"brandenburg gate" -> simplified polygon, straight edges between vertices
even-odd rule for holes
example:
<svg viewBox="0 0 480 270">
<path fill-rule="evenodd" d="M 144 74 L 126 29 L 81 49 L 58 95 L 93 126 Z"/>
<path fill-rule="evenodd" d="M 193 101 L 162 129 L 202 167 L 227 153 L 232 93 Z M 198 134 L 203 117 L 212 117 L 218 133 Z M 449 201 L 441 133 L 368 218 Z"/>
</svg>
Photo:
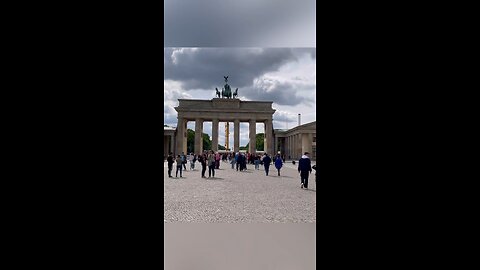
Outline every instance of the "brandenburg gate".
<svg viewBox="0 0 480 270">
<path fill-rule="evenodd" d="M 208 121 L 212 122 L 212 151 L 218 151 L 219 126 L 219 122 L 234 122 L 234 146 L 233 151 L 238 153 L 240 142 L 240 122 L 249 122 L 249 153 L 256 153 L 256 123 L 261 122 L 265 124 L 265 142 L 264 149 L 270 155 L 274 154 L 273 137 L 273 125 L 272 121 L 275 110 L 272 107 L 273 101 L 243 101 L 233 98 L 214 98 L 210 100 L 179 99 L 179 106 L 174 108 L 178 114 L 176 149 L 178 155 L 182 152 L 187 153 L 187 125 L 188 121 L 195 121 L 195 139 L 194 144 L 195 154 L 201 154 L 203 147 L 202 143 L 203 123 Z"/>
<path fill-rule="evenodd" d="M 249 146 L 248 153 L 256 153 L 256 122 L 263 122 L 265 126 L 265 140 L 264 149 L 268 154 L 273 155 L 274 148 L 273 141 L 273 125 L 272 121 L 275 110 L 272 107 L 273 101 L 243 101 L 234 97 L 238 96 L 238 88 L 233 92 L 227 82 L 229 77 L 224 75 L 225 84 L 221 92 L 216 87 L 216 98 L 208 100 L 179 99 L 179 106 L 175 107 L 178 117 L 176 143 L 176 155 L 182 152 L 187 153 L 187 123 L 190 121 L 195 121 L 195 135 L 194 144 L 195 154 L 201 154 L 203 150 L 203 140 L 202 136 L 203 130 L 203 123 L 207 121 L 212 122 L 212 150 L 218 152 L 219 122 L 234 122 L 234 152 L 238 152 L 240 143 L 240 122 L 249 122 Z"/>
</svg>

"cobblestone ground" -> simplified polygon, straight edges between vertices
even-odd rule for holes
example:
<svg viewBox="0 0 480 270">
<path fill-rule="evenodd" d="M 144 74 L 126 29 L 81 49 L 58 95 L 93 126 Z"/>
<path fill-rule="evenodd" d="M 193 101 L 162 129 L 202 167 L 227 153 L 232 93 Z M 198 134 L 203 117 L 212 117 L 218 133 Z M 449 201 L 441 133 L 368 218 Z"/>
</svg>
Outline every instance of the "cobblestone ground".
<svg viewBox="0 0 480 270">
<path fill-rule="evenodd" d="M 284 223 L 297 222 L 316 222 L 316 189 L 314 169 L 309 178 L 309 190 L 300 189 L 300 178 L 295 166 L 287 162 L 281 171 L 281 176 L 277 176 L 277 171 L 274 166 L 270 166 L 269 176 L 265 176 L 265 171 L 261 165 L 259 170 L 254 170 L 254 165 L 247 165 L 247 171 L 242 172 L 231 169 L 231 165 L 225 162 L 221 162 L 220 169 L 215 171 L 215 178 L 201 178 L 201 166 L 197 161 L 195 170 L 189 170 L 190 163 L 186 165 L 188 170 L 183 172 L 183 178 L 168 178 L 167 166 L 164 162 L 164 223 L 174 222 L 223 223 L 257 223 L 280 222 Z M 171 174 L 175 177 L 175 163 Z M 208 177 L 208 167 L 205 175 Z"/>
</svg>

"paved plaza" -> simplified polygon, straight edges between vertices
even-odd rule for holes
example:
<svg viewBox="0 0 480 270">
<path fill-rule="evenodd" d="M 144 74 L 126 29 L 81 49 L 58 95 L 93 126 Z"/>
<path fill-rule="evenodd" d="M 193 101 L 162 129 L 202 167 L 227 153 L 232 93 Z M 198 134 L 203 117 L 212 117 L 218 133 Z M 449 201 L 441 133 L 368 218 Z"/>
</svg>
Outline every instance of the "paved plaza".
<svg viewBox="0 0 480 270">
<path fill-rule="evenodd" d="M 164 222 L 169 223 L 179 222 L 216 223 L 258 223 L 279 222 L 283 223 L 300 222 L 316 222 L 316 196 L 315 171 L 313 169 L 309 179 L 309 189 L 300 189 L 300 177 L 295 165 L 288 160 L 281 171 L 281 176 L 277 176 L 277 171 L 274 165 L 270 166 L 269 176 L 266 176 L 262 165 L 259 170 L 254 170 L 254 165 L 247 165 L 247 171 L 242 172 L 231 169 L 231 164 L 222 161 L 219 170 L 215 170 L 215 178 L 205 178 L 201 178 L 201 164 L 196 162 L 194 171 L 189 170 L 190 164 L 186 164 L 188 170 L 183 172 L 183 177 L 175 178 L 175 163 L 172 172 L 173 179 L 168 177 L 167 162 L 164 163 Z M 205 174 L 208 177 L 208 167 Z"/>
</svg>

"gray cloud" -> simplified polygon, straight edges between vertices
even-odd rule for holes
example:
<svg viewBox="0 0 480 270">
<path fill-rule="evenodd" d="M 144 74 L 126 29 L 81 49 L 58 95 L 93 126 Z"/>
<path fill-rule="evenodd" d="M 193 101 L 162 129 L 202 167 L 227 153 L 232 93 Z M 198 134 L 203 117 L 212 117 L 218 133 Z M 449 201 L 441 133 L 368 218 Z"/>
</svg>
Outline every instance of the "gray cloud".
<svg viewBox="0 0 480 270">
<path fill-rule="evenodd" d="M 278 70 L 283 64 L 297 60 L 296 51 L 288 48 L 270 48 L 266 49 L 256 48 L 241 49 L 225 48 L 208 48 L 194 49 L 184 48 L 180 49 L 166 48 L 164 52 L 165 56 L 164 61 L 165 79 L 181 81 L 182 85 L 185 90 L 198 89 L 211 89 L 222 86 L 224 82 L 223 76 L 228 75 L 230 87 L 241 88 L 251 85 L 255 78 L 265 73 Z"/>
<path fill-rule="evenodd" d="M 201 1 L 193 0 L 164 0 L 164 47 L 180 46 L 185 47 L 195 46 L 202 47 L 316 47 L 316 33 L 315 12 L 316 4 L 315 0 L 265 0 L 261 1 L 253 0 L 205 0 Z"/>
<path fill-rule="evenodd" d="M 284 105 L 288 105 L 292 106 L 303 103 L 308 104 L 315 104 L 314 99 L 301 93 L 308 89 L 313 93 L 315 93 L 315 84 L 306 84 L 301 81 L 291 81 L 281 82 L 278 80 L 270 78 L 260 78 L 255 81 L 254 85 L 243 90 L 242 95 L 248 96 L 252 100 L 266 100 L 264 101 L 273 100 L 277 104 Z"/>
</svg>

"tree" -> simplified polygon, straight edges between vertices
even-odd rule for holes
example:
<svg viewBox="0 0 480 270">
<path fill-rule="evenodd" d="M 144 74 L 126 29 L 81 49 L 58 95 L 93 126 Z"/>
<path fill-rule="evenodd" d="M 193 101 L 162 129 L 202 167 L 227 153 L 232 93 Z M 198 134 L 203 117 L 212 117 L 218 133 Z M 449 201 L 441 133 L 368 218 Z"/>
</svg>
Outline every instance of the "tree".
<svg viewBox="0 0 480 270">
<path fill-rule="evenodd" d="M 193 130 L 189 129 L 187 129 L 187 152 L 190 153 L 194 152 L 195 149 L 194 148 L 195 132 Z M 209 135 L 205 133 L 202 133 L 203 146 L 203 150 L 211 150 L 211 141 Z"/>
<path fill-rule="evenodd" d="M 256 134 L 256 150 L 260 151 L 264 151 L 264 133 L 258 133 L 260 134 Z"/>
<path fill-rule="evenodd" d="M 219 144 L 218 147 L 219 150 L 225 150 L 227 149 L 223 146 Z"/>
<path fill-rule="evenodd" d="M 212 148 L 211 142 L 212 143 L 208 134 L 204 133 L 202 133 L 203 145 L 203 150 L 211 150 Z"/>
<path fill-rule="evenodd" d="M 187 153 L 195 152 L 194 151 L 194 144 L 195 132 L 193 130 L 189 129 L 187 129 Z"/>
<path fill-rule="evenodd" d="M 256 150 L 259 151 L 264 151 L 264 133 L 258 133 L 260 134 L 256 134 Z M 244 147 L 247 148 L 244 150 L 248 150 L 249 148 L 249 143 L 246 143 L 248 144 Z"/>
</svg>

